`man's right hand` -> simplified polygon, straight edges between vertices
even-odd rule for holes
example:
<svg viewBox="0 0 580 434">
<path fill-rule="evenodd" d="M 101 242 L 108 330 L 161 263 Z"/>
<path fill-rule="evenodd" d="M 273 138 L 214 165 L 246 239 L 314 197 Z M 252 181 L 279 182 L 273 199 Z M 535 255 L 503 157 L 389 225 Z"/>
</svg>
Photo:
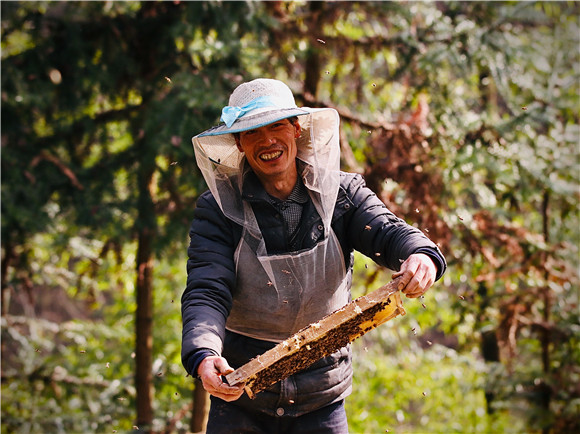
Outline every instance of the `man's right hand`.
<svg viewBox="0 0 580 434">
<path fill-rule="evenodd" d="M 215 356 L 208 356 L 198 365 L 198 375 L 201 379 L 204 389 L 210 394 L 226 401 L 233 401 L 238 399 L 244 392 L 244 385 L 240 384 L 235 386 L 229 386 L 227 383 L 223 382 L 221 376 L 226 375 L 234 371 L 223 357 Z"/>
</svg>

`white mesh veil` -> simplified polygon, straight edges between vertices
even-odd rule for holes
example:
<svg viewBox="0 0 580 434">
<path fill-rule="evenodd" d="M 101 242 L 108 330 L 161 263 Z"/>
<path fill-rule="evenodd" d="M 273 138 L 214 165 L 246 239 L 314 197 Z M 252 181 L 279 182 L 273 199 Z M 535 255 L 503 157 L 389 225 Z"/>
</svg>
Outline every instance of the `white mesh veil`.
<svg viewBox="0 0 580 434">
<path fill-rule="evenodd" d="M 329 229 L 338 191 L 339 183 L 340 154 L 338 129 L 339 121 L 338 113 L 332 109 L 302 109 L 302 111 L 309 113 L 298 117 L 303 132 L 297 140 L 297 158 L 304 163 L 304 169 L 301 174 L 303 181 L 311 196 L 317 211 L 322 218 L 325 228 Z M 233 134 L 199 135 L 192 139 L 198 165 L 208 186 L 226 217 L 241 225 L 254 237 L 261 238 L 259 228 L 250 206 L 241 201 L 241 191 L 244 177 L 245 157 L 237 148 Z M 265 255 L 266 251 L 255 251 L 259 255 Z"/>
</svg>

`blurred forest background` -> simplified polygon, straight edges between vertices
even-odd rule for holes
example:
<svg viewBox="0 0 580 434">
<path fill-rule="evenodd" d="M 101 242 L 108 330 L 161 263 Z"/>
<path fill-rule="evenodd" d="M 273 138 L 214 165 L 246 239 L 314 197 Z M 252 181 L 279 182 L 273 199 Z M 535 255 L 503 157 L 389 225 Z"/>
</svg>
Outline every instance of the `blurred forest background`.
<svg viewBox="0 0 580 434">
<path fill-rule="evenodd" d="M 2 433 L 175 432 L 200 431 L 203 423 L 203 394 L 180 365 L 180 297 L 184 288 L 188 229 L 196 199 L 206 188 L 194 161 L 190 137 L 217 123 L 228 96 L 238 83 L 261 76 L 285 80 L 296 93 L 298 105 L 334 107 L 341 113 L 342 168 L 361 173 L 389 207 L 439 244 L 450 262 L 446 276 L 422 300 L 404 300 L 406 313 L 354 343 L 355 384 L 347 405 L 351 432 L 519 432 L 568 433 L 580 431 L 579 213 L 580 2 L 21 2 L 1 1 L 1 143 Z M 391 273 L 375 266 L 371 259 L 357 255 L 353 293 L 356 297 L 387 283 Z"/>
</svg>

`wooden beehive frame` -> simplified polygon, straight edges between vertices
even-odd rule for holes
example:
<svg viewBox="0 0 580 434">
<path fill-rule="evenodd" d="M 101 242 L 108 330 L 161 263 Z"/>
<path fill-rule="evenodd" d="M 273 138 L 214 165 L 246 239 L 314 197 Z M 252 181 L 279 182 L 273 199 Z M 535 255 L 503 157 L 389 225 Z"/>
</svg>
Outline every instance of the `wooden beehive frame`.
<svg viewBox="0 0 580 434">
<path fill-rule="evenodd" d="M 230 385 L 245 383 L 245 390 L 249 397 L 253 399 L 257 393 L 265 389 L 271 385 L 309 366 L 321 358 L 331 354 L 368 332 L 396 316 L 405 314 L 400 295 L 397 289 L 398 279 L 396 279 L 369 294 L 359 297 L 338 310 L 328 315 L 319 321 L 304 328 L 263 354 L 258 356 L 225 377 Z"/>
</svg>

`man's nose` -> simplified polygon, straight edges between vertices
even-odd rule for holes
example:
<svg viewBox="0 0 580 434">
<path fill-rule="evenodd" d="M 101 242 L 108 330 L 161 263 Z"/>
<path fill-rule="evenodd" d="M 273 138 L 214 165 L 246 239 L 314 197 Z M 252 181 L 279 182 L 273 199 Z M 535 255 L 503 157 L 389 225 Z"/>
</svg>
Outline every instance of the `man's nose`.
<svg viewBox="0 0 580 434">
<path fill-rule="evenodd" d="M 265 129 L 260 131 L 259 132 L 259 138 L 263 143 L 272 144 L 276 141 L 273 134 L 269 131 Z"/>
</svg>

